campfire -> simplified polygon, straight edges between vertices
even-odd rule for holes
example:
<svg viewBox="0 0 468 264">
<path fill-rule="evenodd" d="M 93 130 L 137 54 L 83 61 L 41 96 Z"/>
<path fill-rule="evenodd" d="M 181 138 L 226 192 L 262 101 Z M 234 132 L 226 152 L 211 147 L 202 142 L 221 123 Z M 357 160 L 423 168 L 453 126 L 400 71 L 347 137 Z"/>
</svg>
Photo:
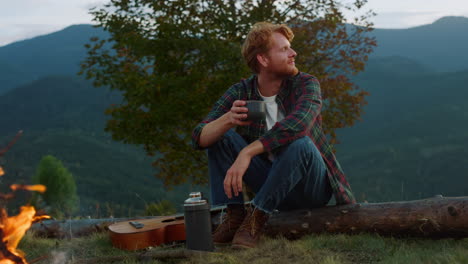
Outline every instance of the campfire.
<svg viewBox="0 0 468 264">
<path fill-rule="evenodd" d="M 12 184 L 9 188 L 13 191 L 6 194 L 0 193 L 0 200 L 2 203 L 0 210 L 0 264 L 21 263 L 27 263 L 24 257 L 24 253 L 17 249 L 18 244 L 27 231 L 31 226 L 33 222 L 49 218 L 47 215 L 37 215 L 35 208 L 29 205 L 21 206 L 19 215 L 9 217 L 7 211 L 4 207 L 5 202 L 13 198 L 14 198 L 14 193 L 19 190 L 37 191 L 42 193 L 46 191 L 46 187 L 43 185 L 28 185 Z M 16 141 L 21 135 L 23 131 L 19 131 L 13 141 L 5 148 L 0 150 L 0 156 L 2 156 Z M 0 176 L 4 175 L 4 170 L 0 165 Z"/>
<path fill-rule="evenodd" d="M 36 215 L 36 209 L 32 206 L 27 205 L 21 207 L 18 215 L 9 217 L 5 208 L 1 208 L 0 215 L 0 264 L 19 263 L 27 263 L 22 252 L 16 248 L 17 247 L 21 239 L 25 234 L 27 230 L 31 227 L 32 223 L 40 220 L 50 218 L 48 215 Z M 14 184 L 9 187 L 14 191 L 22 189 L 23 190 L 45 192 L 46 188 L 42 185 L 20 185 Z M 12 193 L 1 196 L 13 197 Z"/>
</svg>

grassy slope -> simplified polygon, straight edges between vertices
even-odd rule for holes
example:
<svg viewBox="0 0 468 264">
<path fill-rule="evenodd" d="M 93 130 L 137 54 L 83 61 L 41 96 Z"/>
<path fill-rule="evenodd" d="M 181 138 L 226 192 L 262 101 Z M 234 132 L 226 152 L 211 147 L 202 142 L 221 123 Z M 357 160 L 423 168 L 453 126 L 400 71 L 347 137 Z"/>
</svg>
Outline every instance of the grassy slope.
<svg viewBox="0 0 468 264">
<path fill-rule="evenodd" d="M 201 257 L 194 257 L 187 259 L 145 262 L 146 263 L 191 263 L 195 264 L 220 263 L 322 263 L 330 264 L 347 263 L 443 263 L 449 264 L 468 263 L 468 239 L 455 240 L 451 239 L 436 240 L 411 238 L 407 239 L 386 238 L 371 234 L 352 235 L 354 236 L 322 234 L 323 235 L 310 235 L 296 241 L 291 241 L 281 238 L 274 239 L 268 238 L 263 238 L 261 245 L 255 249 L 240 251 L 234 251 L 229 248 L 218 249 L 216 253 Z M 94 259 L 93 263 L 109 263 L 105 258 L 116 256 L 128 256 L 121 261 L 112 263 L 140 263 L 134 258 L 134 253 L 112 248 L 108 235 L 103 233 L 84 238 L 77 238 L 69 240 L 40 239 L 28 234 L 20 244 L 20 248 L 27 253 L 26 257 L 30 261 L 45 255 L 51 255 L 63 258 L 61 263 L 82 263 L 85 259 L 102 258 L 104 262 L 98 262 Z M 183 244 L 172 246 L 166 246 L 149 249 L 153 251 L 178 249 L 183 248 Z"/>
</svg>

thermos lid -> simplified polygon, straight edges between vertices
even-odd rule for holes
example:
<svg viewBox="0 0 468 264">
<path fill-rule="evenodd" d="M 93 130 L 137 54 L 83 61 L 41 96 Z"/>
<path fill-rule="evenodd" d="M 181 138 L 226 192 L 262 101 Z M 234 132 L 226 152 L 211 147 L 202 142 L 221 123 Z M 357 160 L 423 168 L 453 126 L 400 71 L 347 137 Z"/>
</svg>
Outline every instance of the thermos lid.
<svg viewBox="0 0 468 264">
<path fill-rule="evenodd" d="M 203 199 L 202 200 L 202 196 L 201 192 L 191 192 L 189 195 L 190 198 L 186 199 L 184 203 L 184 206 L 188 206 L 199 205 L 207 204 L 207 201 Z"/>
</svg>

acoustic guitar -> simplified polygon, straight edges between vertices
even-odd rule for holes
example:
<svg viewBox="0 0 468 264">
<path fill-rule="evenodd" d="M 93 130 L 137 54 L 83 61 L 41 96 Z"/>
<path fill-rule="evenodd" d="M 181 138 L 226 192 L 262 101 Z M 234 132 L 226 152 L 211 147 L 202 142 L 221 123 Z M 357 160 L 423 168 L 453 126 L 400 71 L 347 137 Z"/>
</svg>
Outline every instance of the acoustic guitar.
<svg viewBox="0 0 468 264">
<path fill-rule="evenodd" d="M 142 219 L 120 222 L 113 224 L 108 227 L 112 245 L 117 248 L 127 250 L 137 250 L 155 246 L 176 241 L 185 241 L 186 239 L 184 215 L 177 215 L 173 216 L 162 216 L 146 219 Z M 210 209 L 212 219 L 218 219 L 217 215 L 226 207 L 222 206 Z M 212 224 L 216 224 L 213 221 Z"/>
<path fill-rule="evenodd" d="M 185 232 L 185 228 L 184 215 L 179 216 L 169 216 L 157 217 L 149 219 L 142 219 L 120 222 L 113 224 L 108 227 L 111 241 L 113 246 L 120 249 L 129 250 L 137 250 L 145 248 L 175 241 L 183 241 L 186 239 Z"/>
</svg>

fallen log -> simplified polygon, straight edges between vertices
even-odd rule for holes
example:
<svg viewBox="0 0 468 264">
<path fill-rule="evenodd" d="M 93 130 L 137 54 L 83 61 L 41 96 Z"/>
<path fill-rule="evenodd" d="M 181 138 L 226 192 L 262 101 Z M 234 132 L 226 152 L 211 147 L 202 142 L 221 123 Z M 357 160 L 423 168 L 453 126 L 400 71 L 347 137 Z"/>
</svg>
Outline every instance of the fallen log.
<svg viewBox="0 0 468 264">
<path fill-rule="evenodd" d="M 276 236 L 280 235 L 289 238 L 295 238 L 314 233 L 341 233 L 352 234 L 365 232 L 376 233 L 382 235 L 401 236 L 405 237 L 410 236 L 420 237 L 441 238 L 451 237 L 456 238 L 468 237 L 468 197 L 444 197 L 438 195 L 432 198 L 412 201 L 377 203 L 363 203 L 351 205 L 338 206 L 318 208 L 313 210 L 304 210 L 279 213 L 271 217 L 266 228 L 266 234 L 270 236 Z"/>
<path fill-rule="evenodd" d="M 340 233 L 353 234 L 365 232 L 376 233 L 381 235 L 426 237 L 437 238 L 452 237 L 457 238 L 468 237 L 468 196 L 462 197 L 447 197 L 438 196 L 428 199 L 409 201 L 377 203 L 362 203 L 350 205 L 330 206 L 307 210 L 299 210 L 275 213 L 269 219 L 265 231 L 267 236 L 282 236 L 292 239 L 315 233 Z M 97 232 L 107 231 L 107 226 L 113 223 L 131 220 L 124 218 L 114 219 L 92 219 L 57 221 L 49 220 L 34 224 L 31 228 L 39 234 L 45 234 L 49 237 L 75 237 Z M 220 210 L 212 211 L 212 221 L 214 229 L 220 222 L 221 217 Z"/>
</svg>

